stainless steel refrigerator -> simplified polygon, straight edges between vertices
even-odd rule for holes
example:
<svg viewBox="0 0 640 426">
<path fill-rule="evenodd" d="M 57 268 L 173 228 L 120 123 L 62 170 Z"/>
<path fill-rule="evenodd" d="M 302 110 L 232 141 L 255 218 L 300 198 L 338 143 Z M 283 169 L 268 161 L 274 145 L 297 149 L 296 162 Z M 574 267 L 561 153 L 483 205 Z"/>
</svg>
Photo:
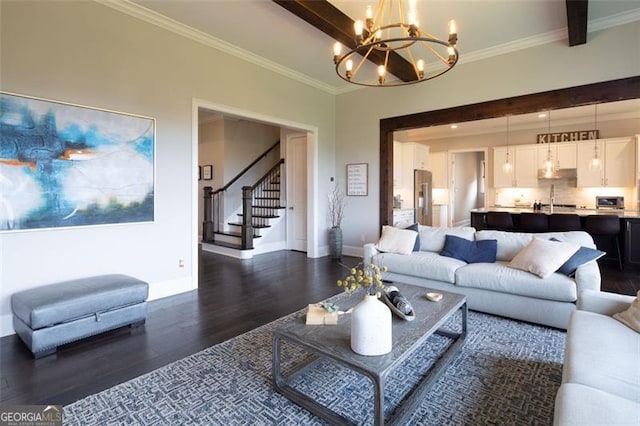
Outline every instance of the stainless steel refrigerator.
<svg viewBox="0 0 640 426">
<path fill-rule="evenodd" d="M 418 224 L 432 226 L 432 173 L 429 171 L 415 169 L 414 172 L 414 205 L 416 213 L 416 220 Z"/>
</svg>

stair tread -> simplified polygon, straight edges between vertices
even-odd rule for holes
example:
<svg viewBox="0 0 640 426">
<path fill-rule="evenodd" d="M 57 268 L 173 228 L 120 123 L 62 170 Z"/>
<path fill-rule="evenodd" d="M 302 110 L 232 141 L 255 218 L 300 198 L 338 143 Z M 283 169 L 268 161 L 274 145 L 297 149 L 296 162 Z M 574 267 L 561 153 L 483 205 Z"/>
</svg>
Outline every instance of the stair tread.
<svg viewBox="0 0 640 426">
<path fill-rule="evenodd" d="M 254 197 L 254 199 L 267 200 L 280 200 L 280 197 Z"/>
<path fill-rule="evenodd" d="M 223 232 L 217 231 L 219 232 L 214 232 L 214 235 L 220 235 L 236 237 L 240 237 L 243 235 L 239 232 L 227 231 Z M 254 234 L 253 238 L 261 238 L 261 235 L 258 235 Z"/>
<path fill-rule="evenodd" d="M 257 225 L 255 224 L 251 226 L 256 229 L 268 228 L 272 226 L 270 225 Z M 237 226 L 243 226 L 243 224 L 242 223 L 238 223 L 228 222 L 228 225 Z"/>
<path fill-rule="evenodd" d="M 267 206 L 253 205 L 250 207 L 254 208 L 269 209 L 284 209 L 287 207 L 283 206 Z"/>
<path fill-rule="evenodd" d="M 259 215 L 253 214 L 252 217 L 257 218 L 262 218 L 273 219 L 281 217 L 278 215 Z M 241 217 L 243 216 L 245 216 L 241 213 L 236 214 Z"/>
</svg>

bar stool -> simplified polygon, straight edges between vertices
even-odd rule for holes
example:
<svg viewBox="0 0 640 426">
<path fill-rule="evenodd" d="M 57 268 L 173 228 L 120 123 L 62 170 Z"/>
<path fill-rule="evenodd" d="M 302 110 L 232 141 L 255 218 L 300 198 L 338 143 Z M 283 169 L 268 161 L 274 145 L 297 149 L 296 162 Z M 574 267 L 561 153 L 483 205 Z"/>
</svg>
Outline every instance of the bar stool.
<svg viewBox="0 0 640 426">
<path fill-rule="evenodd" d="M 622 269 L 622 261 L 619 241 L 619 237 L 621 229 L 620 224 L 620 218 L 616 215 L 603 215 L 590 215 L 585 218 L 585 230 L 594 237 L 594 242 L 598 236 L 600 239 L 607 238 L 615 243 L 618 264 L 621 271 Z M 597 247 L 601 250 L 603 248 Z"/>
<path fill-rule="evenodd" d="M 543 213 L 521 213 L 519 219 L 520 219 L 519 226 L 519 230 L 526 232 L 544 232 L 548 231 L 548 222 L 547 215 Z"/>
<path fill-rule="evenodd" d="M 571 231 L 582 230 L 580 218 L 577 214 L 561 214 L 555 213 L 548 216 L 549 231 Z"/>
<path fill-rule="evenodd" d="M 486 217 L 487 229 L 508 231 L 514 229 L 511 213 L 505 212 L 493 212 L 488 212 Z"/>
</svg>

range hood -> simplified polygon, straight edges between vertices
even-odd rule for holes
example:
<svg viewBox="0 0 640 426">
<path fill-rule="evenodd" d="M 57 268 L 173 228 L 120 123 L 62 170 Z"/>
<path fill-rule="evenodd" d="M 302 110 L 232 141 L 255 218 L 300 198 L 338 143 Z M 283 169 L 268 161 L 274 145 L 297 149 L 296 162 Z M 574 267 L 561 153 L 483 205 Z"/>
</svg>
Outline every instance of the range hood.
<svg viewBox="0 0 640 426">
<path fill-rule="evenodd" d="M 538 180 L 547 180 L 570 179 L 577 179 L 577 169 L 573 168 L 574 169 L 560 169 L 554 170 L 553 175 L 549 176 L 546 174 L 544 169 L 538 169 Z"/>
</svg>

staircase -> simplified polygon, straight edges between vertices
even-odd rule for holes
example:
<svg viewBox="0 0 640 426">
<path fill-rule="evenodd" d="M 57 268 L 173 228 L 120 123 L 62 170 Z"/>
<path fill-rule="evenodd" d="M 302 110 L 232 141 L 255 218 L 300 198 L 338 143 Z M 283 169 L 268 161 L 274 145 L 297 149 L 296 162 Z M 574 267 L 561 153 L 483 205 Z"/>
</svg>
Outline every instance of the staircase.
<svg viewBox="0 0 640 426">
<path fill-rule="evenodd" d="M 255 160 L 226 185 L 215 191 L 209 186 L 204 189 L 205 206 L 203 228 L 203 249 L 209 251 L 241 258 L 248 258 L 252 257 L 257 240 L 263 237 L 268 229 L 281 218 L 283 208 L 281 191 L 284 159 L 281 159 L 251 186 L 242 186 L 242 191 L 231 191 L 227 193 L 232 184 L 239 180 L 241 176 L 246 174 L 270 153 L 279 147 L 279 141 Z M 224 202 L 237 202 L 242 197 L 241 207 L 232 216 L 229 220 L 221 219 Z"/>
</svg>

